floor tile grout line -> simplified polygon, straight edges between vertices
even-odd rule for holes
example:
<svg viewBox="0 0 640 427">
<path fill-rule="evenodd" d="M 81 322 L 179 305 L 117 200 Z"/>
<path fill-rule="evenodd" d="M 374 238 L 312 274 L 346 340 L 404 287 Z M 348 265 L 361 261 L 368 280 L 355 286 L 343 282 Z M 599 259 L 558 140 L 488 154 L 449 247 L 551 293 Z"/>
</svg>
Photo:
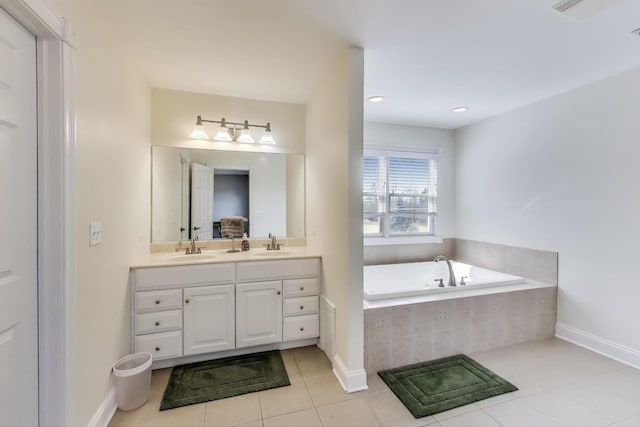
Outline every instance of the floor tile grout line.
<svg viewBox="0 0 640 427">
<path fill-rule="evenodd" d="M 480 412 L 481 411 L 491 419 L 497 424 L 500 426 L 505 426 L 501 423 L 490 414 L 484 410 L 486 408 L 480 408 Z"/>
<path fill-rule="evenodd" d="M 517 400 L 521 400 L 523 404 L 524 404 L 531 409 L 547 418 L 555 423 L 557 423 L 557 421 L 552 417 L 550 415 L 543 412 L 537 408 L 532 405 L 524 399 L 519 399 Z"/>
</svg>

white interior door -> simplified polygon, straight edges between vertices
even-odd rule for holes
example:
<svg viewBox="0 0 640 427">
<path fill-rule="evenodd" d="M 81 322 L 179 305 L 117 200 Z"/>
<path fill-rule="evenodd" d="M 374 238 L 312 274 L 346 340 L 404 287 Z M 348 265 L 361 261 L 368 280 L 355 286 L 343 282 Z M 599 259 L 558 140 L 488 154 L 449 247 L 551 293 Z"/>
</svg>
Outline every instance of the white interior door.
<svg viewBox="0 0 640 427">
<path fill-rule="evenodd" d="M 0 9 L 0 229 L 0 426 L 38 425 L 38 346 L 37 323 L 37 173 L 36 42 L 35 37 Z"/>
<path fill-rule="evenodd" d="M 191 170 L 191 223 L 192 233 L 195 233 L 199 240 L 209 240 L 213 238 L 213 206 L 214 172 L 213 168 L 208 166 L 192 163 Z"/>
</svg>

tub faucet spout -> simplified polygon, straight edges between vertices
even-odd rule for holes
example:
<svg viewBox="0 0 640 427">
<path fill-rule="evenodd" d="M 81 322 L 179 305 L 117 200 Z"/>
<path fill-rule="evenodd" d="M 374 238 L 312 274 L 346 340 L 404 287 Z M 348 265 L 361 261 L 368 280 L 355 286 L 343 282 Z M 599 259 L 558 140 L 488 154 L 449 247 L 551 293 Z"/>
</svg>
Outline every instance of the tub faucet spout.
<svg viewBox="0 0 640 427">
<path fill-rule="evenodd" d="M 451 263 L 449 259 L 443 255 L 438 255 L 438 256 L 434 258 L 434 262 L 445 261 L 447 264 L 449 272 L 449 277 L 448 286 L 453 287 L 457 286 L 455 277 Z"/>
</svg>

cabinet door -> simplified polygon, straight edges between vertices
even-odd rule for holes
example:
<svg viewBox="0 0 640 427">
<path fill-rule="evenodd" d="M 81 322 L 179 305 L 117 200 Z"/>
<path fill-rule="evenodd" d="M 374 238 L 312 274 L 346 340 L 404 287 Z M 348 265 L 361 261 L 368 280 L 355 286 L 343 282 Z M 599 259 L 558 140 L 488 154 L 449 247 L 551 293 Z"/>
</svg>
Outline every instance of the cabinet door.
<svg viewBox="0 0 640 427">
<path fill-rule="evenodd" d="M 240 348 L 278 342 L 282 342 L 282 281 L 277 281 L 236 284 L 236 347 Z"/>
<path fill-rule="evenodd" d="M 184 355 L 191 355 L 231 349 L 235 348 L 234 322 L 235 318 L 234 285 L 217 285 L 213 286 L 189 288 L 184 288 L 184 303 L 183 307 L 184 321 L 183 335 L 184 339 Z"/>
</svg>

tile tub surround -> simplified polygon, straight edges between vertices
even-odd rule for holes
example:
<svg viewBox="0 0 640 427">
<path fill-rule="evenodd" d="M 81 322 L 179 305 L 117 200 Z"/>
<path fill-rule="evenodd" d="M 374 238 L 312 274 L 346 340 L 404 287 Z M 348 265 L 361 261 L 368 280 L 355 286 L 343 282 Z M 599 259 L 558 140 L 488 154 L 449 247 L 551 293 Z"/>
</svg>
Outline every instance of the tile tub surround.
<svg viewBox="0 0 640 427">
<path fill-rule="evenodd" d="M 378 371 L 453 355 L 493 349 L 513 344 L 553 337 L 556 323 L 556 286 L 536 289 L 499 293 L 380 308 L 366 309 L 364 313 L 364 347 L 365 369 L 369 375 Z"/>
<path fill-rule="evenodd" d="M 538 250 L 485 242 L 460 239 L 453 239 L 453 259 L 462 262 L 543 282 L 558 285 L 558 252 Z"/>
</svg>

